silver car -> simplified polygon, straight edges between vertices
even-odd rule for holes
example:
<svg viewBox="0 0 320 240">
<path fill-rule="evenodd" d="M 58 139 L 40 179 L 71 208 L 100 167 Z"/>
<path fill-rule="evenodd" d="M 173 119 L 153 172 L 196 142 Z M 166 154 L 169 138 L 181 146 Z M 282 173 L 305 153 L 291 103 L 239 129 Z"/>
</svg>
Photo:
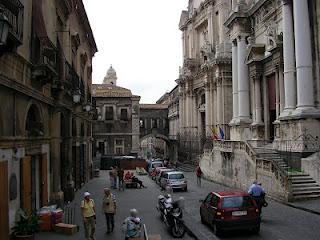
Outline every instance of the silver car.
<svg viewBox="0 0 320 240">
<path fill-rule="evenodd" d="M 187 191 L 187 181 L 185 177 L 184 176 L 183 172 L 179 171 L 173 171 L 169 172 L 164 172 L 163 175 L 160 180 L 160 186 L 163 190 L 164 189 L 168 186 L 169 186 L 173 189 L 181 189 L 185 191 Z"/>
<path fill-rule="evenodd" d="M 155 182 L 160 185 L 160 180 L 165 172 L 175 171 L 174 169 L 166 168 L 161 168 L 156 174 L 155 178 Z"/>
</svg>

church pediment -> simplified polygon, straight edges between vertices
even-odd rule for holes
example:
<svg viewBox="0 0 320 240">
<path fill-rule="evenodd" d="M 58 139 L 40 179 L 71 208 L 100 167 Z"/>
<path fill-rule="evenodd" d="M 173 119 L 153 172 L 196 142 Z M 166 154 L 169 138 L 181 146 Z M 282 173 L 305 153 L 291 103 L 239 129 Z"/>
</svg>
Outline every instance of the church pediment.
<svg viewBox="0 0 320 240">
<path fill-rule="evenodd" d="M 265 44 L 252 44 L 249 48 L 249 50 L 246 58 L 246 62 L 247 64 L 254 61 L 260 61 L 264 59 L 265 55 Z"/>
</svg>

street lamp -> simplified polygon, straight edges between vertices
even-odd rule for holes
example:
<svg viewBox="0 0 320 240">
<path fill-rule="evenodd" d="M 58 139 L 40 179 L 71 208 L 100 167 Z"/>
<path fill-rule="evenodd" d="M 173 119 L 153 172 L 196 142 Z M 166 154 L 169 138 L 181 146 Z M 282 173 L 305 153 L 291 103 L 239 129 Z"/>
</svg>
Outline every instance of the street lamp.
<svg viewBox="0 0 320 240">
<path fill-rule="evenodd" d="M 73 102 L 75 103 L 79 103 L 81 99 L 81 93 L 79 89 L 77 89 L 73 94 Z"/>
<path fill-rule="evenodd" d="M 91 105 L 89 101 L 88 103 L 87 103 L 83 106 L 83 110 L 87 111 L 85 112 L 90 112 L 91 110 Z"/>
<path fill-rule="evenodd" d="M 8 19 L 4 13 L 4 11 L 1 7 L 0 10 L 0 46 L 2 46 L 6 44 L 9 30 L 10 26 L 11 26 L 9 21 L 8 20 Z"/>
</svg>

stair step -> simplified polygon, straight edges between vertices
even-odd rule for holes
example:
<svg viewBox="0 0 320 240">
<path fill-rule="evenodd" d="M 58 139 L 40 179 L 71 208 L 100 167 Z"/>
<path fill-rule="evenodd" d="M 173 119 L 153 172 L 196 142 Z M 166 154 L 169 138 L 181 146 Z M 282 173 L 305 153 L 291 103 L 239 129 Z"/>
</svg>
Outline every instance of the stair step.
<svg viewBox="0 0 320 240">
<path fill-rule="evenodd" d="M 294 196 L 302 195 L 306 195 L 319 194 L 320 196 L 320 191 L 318 190 L 303 190 L 299 191 L 293 191 L 292 194 Z"/>
<path fill-rule="evenodd" d="M 295 188 L 297 187 L 293 187 L 292 190 L 293 193 L 300 192 L 309 191 L 313 191 L 320 192 L 320 187 L 318 186 L 311 186 L 309 187 L 302 187 L 304 188 L 299 187 Z"/>
<path fill-rule="evenodd" d="M 292 189 L 298 188 L 302 188 L 315 187 L 320 187 L 317 183 L 303 183 L 299 184 L 292 184 Z"/>
<path fill-rule="evenodd" d="M 310 175 L 305 173 L 299 172 L 290 172 L 289 174 L 289 178 L 293 179 L 293 177 L 300 177 L 309 176 L 310 178 Z"/>
<path fill-rule="evenodd" d="M 293 183 L 291 184 L 307 183 L 317 183 L 312 179 L 306 179 L 302 180 L 294 180 L 290 181 Z"/>
<path fill-rule="evenodd" d="M 313 194 L 309 195 L 305 195 L 307 196 L 301 195 L 297 196 L 293 196 L 293 200 L 300 200 L 311 199 L 315 199 L 320 198 L 320 194 Z"/>
<path fill-rule="evenodd" d="M 313 179 L 310 175 L 300 176 L 296 176 L 294 175 L 290 177 L 292 181 L 293 180 L 299 180 L 312 179 L 313 181 Z"/>
</svg>

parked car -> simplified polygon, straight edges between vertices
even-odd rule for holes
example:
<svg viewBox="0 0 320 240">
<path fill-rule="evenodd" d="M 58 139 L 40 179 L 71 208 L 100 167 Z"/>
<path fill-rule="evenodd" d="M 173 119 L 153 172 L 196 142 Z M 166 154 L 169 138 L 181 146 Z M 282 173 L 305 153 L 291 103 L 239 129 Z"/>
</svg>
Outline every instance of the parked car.
<svg viewBox="0 0 320 240">
<path fill-rule="evenodd" d="M 160 185 L 160 181 L 161 177 L 163 177 L 164 172 L 168 172 L 175 171 L 174 169 L 168 168 L 160 168 L 159 171 L 156 170 L 155 182 Z"/>
<path fill-rule="evenodd" d="M 161 167 L 157 167 L 153 169 L 154 173 L 152 175 L 152 180 L 155 180 L 157 175 L 161 169 L 166 169 L 166 167 L 162 166 Z"/>
<path fill-rule="evenodd" d="M 152 161 L 150 164 L 149 169 L 149 173 L 151 173 L 155 168 L 160 167 L 164 167 L 163 162 L 161 161 Z"/>
<path fill-rule="evenodd" d="M 235 191 L 225 191 L 221 192 L 210 192 L 204 200 L 200 200 L 202 203 L 200 207 L 200 214 L 202 223 L 209 224 L 213 229 L 216 235 L 218 235 L 223 231 L 231 230 L 236 229 L 247 229 L 251 230 L 255 233 L 258 233 L 260 230 L 260 224 L 261 220 L 259 211 L 258 207 L 253 199 L 249 194 L 245 192 Z"/>
<path fill-rule="evenodd" d="M 187 191 L 187 181 L 182 171 L 172 171 L 170 172 L 164 172 L 163 175 L 160 180 L 160 186 L 163 190 L 164 189 L 168 186 L 169 186 L 173 189 L 181 189 L 185 191 Z"/>
</svg>

